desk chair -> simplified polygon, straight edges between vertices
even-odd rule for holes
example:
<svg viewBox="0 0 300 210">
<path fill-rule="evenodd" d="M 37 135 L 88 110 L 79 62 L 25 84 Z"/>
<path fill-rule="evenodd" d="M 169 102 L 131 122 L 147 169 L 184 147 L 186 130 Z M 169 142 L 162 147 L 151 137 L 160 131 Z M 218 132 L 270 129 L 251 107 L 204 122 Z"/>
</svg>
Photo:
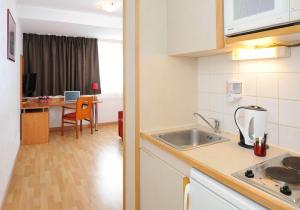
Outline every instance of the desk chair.
<svg viewBox="0 0 300 210">
<path fill-rule="evenodd" d="M 92 113 L 93 101 L 93 97 L 81 97 L 79 98 L 78 98 L 76 103 L 76 107 L 68 106 L 69 105 L 64 105 L 62 111 L 62 115 L 61 134 L 63 137 L 64 133 L 64 124 L 72 124 L 75 126 L 76 132 L 76 139 L 77 137 L 78 139 L 79 135 L 78 121 L 80 121 L 80 131 L 82 131 L 82 121 L 85 120 L 90 122 L 91 132 L 92 135 L 93 133 L 93 117 Z M 76 111 L 74 112 L 73 112 L 65 114 L 65 109 L 72 109 Z"/>
</svg>

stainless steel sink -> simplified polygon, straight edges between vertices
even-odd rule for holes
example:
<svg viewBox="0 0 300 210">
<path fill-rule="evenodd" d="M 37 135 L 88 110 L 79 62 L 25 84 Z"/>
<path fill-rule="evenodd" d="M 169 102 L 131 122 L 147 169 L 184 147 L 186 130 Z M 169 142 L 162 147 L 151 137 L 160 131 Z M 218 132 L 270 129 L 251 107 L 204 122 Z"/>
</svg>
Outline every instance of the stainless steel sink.
<svg viewBox="0 0 300 210">
<path fill-rule="evenodd" d="M 217 143 L 223 142 L 228 140 L 215 134 L 210 133 L 198 130 L 199 129 L 191 129 L 187 130 L 179 131 L 174 132 L 162 133 L 154 135 L 153 136 L 160 141 L 161 141 L 179 150 L 185 150 L 190 149 L 201 146 L 204 146 Z"/>
</svg>

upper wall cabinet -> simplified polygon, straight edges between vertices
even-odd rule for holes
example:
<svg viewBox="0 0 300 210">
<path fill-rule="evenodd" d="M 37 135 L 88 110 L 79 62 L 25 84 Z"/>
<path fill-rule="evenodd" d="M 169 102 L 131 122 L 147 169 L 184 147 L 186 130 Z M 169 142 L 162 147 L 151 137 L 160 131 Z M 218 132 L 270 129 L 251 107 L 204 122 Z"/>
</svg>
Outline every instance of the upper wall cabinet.
<svg viewBox="0 0 300 210">
<path fill-rule="evenodd" d="M 224 48 L 223 15 L 223 0 L 173 0 L 167 0 L 167 15 L 168 51 L 169 55 L 185 55 L 208 54 L 215 50 Z"/>
</svg>

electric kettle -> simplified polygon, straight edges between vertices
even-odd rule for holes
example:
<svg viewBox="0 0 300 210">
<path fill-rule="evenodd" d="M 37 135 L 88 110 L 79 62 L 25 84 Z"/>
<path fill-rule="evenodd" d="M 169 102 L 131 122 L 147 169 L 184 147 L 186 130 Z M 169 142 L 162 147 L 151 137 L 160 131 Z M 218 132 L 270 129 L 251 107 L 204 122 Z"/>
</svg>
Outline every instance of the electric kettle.
<svg viewBox="0 0 300 210">
<path fill-rule="evenodd" d="M 235 122 L 239 130 L 240 136 L 240 140 L 239 145 L 246 148 L 253 148 L 255 138 L 266 138 L 266 128 L 267 114 L 267 110 L 261 107 L 257 106 L 244 106 L 236 109 L 234 116 L 235 120 Z M 242 113 L 244 113 L 244 117 L 240 117 Z"/>
</svg>

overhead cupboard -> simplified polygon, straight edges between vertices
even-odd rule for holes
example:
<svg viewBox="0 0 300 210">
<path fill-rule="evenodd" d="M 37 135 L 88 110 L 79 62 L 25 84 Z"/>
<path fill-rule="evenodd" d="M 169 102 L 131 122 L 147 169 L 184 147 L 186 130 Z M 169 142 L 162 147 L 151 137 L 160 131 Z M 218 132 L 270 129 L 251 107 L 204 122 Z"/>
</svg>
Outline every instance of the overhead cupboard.
<svg viewBox="0 0 300 210">
<path fill-rule="evenodd" d="M 211 51 L 224 48 L 223 18 L 223 0 L 189 0 L 185 1 L 179 0 L 167 0 L 167 49 L 169 55 L 187 55 L 200 52 Z"/>
<path fill-rule="evenodd" d="M 251 41 L 252 46 L 261 47 L 276 45 L 292 45 L 300 43 L 300 0 L 294 0 L 214 0 L 210 1 L 204 0 L 167 0 L 167 53 L 171 56 L 181 56 L 198 57 L 225 53 L 230 52 L 234 49 L 249 46 L 244 41 Z M 265 43 L 254 41 L 263 38 L 268 38 L 269 42 Z"/>
</svg>

